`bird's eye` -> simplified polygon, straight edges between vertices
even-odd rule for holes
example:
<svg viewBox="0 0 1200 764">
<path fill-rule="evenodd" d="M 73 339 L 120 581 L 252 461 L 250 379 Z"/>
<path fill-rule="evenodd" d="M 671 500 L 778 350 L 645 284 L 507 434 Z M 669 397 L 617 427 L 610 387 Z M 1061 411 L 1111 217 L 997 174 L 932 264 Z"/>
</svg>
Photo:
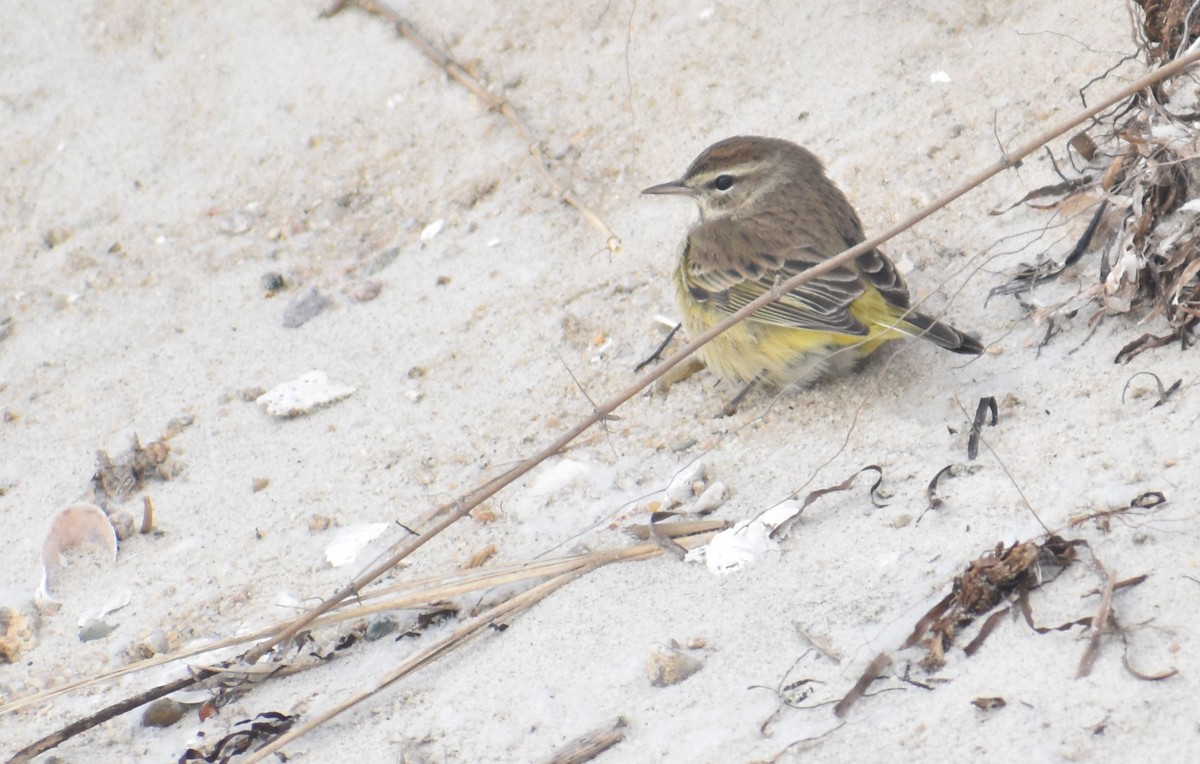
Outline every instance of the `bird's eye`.
<svg viewBox="0 0 1200 764">
<path fill-rule="evenodd" d="M 713 182 L 713 187 L 719 191 L 728 191 L 734 184 L 734 178 L 730 175 L 724 174 L 717 177 Z"/>
</svg>

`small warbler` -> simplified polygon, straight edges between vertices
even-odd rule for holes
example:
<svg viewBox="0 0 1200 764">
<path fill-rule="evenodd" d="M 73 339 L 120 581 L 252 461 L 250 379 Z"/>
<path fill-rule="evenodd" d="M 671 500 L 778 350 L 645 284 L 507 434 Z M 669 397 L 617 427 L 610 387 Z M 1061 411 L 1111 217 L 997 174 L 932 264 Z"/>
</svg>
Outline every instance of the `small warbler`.
<svg viewBox="0 0 1200 764">
<path fill-rule="evenodd" d="M 688 231 L 673 277 L 685 331 L 694 338 L 776 285 L 866 239 L 858 215 L 811 152 L 786 140 L 740 135 L 723 140 L 702 151 L 680 179 L 647 188 L 641 193 L 689 195 L 700 207 L 700 221 Z M 850 370 L 887 341 L 916 335 L 957 353 L 980 354 L 984 348 L 977 339 L 912 308 L 906 283 L 890 259 L 878 250 L 870 250 L 849 263 L 800 286 L 715 338 L 698 352 L 706 365 L 724 378 L 751 386 L 756 381 L 778 389 L 795 383 L 803 385 Z"/>
</svg>

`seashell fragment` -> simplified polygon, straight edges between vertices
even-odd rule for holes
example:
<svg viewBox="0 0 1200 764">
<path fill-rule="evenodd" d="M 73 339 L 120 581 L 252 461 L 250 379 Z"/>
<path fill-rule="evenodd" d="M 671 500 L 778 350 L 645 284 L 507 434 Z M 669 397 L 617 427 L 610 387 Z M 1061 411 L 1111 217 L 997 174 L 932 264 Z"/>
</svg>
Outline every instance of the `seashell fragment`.
<svg viewBox="0 0 1200 764">
<path fill-rule="evenodd" d="M 717 575 L 725 575 L 743 569 L 760 558 L 768 551 L 779 546 L 769 535 L 780 524 L 793 516 L 797 511 L 799 502 L 787 501 L 752 519 L 738 522 L 734 527 L 718 533 L 704 548 L 704 561 L 711 572 Z"/>
<path fill-rule="evenodd" d="M 325 548 L 325 557 L 331 567 L 340 567 L 353 563 L 359 554 L 368 544 L 386 531 L 390 525 L 389 523 L 368 523 L 347 527 L 339 530 L 334 538 Z"/>
<path fill-rule="evenodd" d="M 693 488 L 694 483 L 705 481 L 706 465 L 702 459 L 695 459 L 674 475 L 664 493 L 666 508 L 671 508 L 691 500 L 695 495 Z"/>
<path fill-rule="evenodd" d="M 107 515 L 95 504 L 80 503 L 71 505 L 56 513 L 42 547 L 42 580 L 34 596 L 38 608 L 44 612 L 55 612 L 62 603 L 51 596 L 50 591 L 53 582 L 67 562 L 65 553 L 76 550 L 85 550 L 97 551 L 110 561 L 115 561 L 117 553 L 117 535 Z"/>
<path fill-rule="evenodd" d="M 316 408 L 345 398 L 355 392 L 355 388 L 331 382 L 324 371 L 313 370 L 292 381 L 281 384 L 256 398 L 256 403 L 263 405 L 270 414 L 277 417 L 291 417 L 307 413 Z"/>
</svg>

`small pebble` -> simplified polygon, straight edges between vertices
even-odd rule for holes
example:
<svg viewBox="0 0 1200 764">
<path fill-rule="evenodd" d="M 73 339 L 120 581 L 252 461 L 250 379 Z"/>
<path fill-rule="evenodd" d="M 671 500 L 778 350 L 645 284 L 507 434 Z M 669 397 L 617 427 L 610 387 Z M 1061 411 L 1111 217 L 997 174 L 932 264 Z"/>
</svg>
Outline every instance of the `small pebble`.
<svg viewBox="0 0 1200 764">
<path fill-rule="evenodd" d="M 109 515 L 109 521 L 112 524 L 118 540 L 127 540 L 137 533 L 136 529 L 139 524 L 130 513 L 122 510 L 114 512 Z"/>
<path fill-rule="evenodd" d="M 61 227 L 51 229 L 44 234 L 43 241 L 49 248 L 53 248 L 63 243 L 69 239 L 74 235 L 74 230 L 69 227 Z"/>
<path fill-rule="evenodd" d="M 168 652 L 170 648 L 167 634 L 161 630 L 155 630 L 134 645 L 133 649 L 136 656 L 141 659 L 147 659 Z"/>
<path fill-rule="evenodd" d="M 245 211 L 239 210 L 223 217 L 218 223 L 218 227 L 221 232 L 229 236 L 238 235 L 247 232 L 253 225 L 255 220 L 254 216 Z"/>
<path fill-rule="evenodd" d="M 20 653 L 29 649 L 33 643 L 33 633 L 29 620 L 20 612 L 10 607 L 0 607 L 0 662 L 7 663 L 15 663 Z"/>
<path fill-rule="evenodd" d="M 352 299 L 358 302 L 368 302 L 373 300 L 378 297 L 382 290 L 383 286 L 381 281 L 370 279 L 357 286 L 351 294 Z"/>
<path fill-rule="evenodd" d="M 98 619 L 90 619 L 83 624 L 79 631 L 79 638 L 81 642 L 89 642 L 104 638 L 116 630 L 117 626 Z"/>
<path fill-rule="evenodd" d="M 162 435 L 162 440 L 169 440 L 182 432 L 194 423 L 194 417 L 190 415 L 183 415 L 183 416 L 172 418 L 168 423 Z"/>
<path fill-rule="evenodd" d="M 283 318 L 283 326 L 287 328 L 298 328 L 313 318 L 329 305 L 329 300 L 322 295 L 314 288 L 310 288 L 307 292 L 297 298 L 285 308 Z"/>
<path fill-rule="evenodd" d="M 703 666 L 701 661 L 684 653 L 674 644 L 667 646 L 658 646 L 653 649 L 646 665 L 646 674 L 652 685 L 658 687 L 665 687 L 680 683 L 699 671 Z"/>
<path fill-rule="evenodd" d="M 147 705 L 142 717 L 142 723 L 143 727 L 163 728 L 171 726 L 180 721 L 187 711 L 189 706 L 167 698 L 160 698 Z"/>
<path fill-rule="evenodd" d="M 388 268 L 397 258 L 400 252 L 399 248 L 393 247 L 379 252 L 373 257 L 371 262 L 366 271 L 367 275 L 374 275 Z"/>
<path fill-rule="evenodd" d="M 261 277 L 261 287 L 268 295 L 272 295 L 277 292 L 282 291 L 288 286 L 282 273 L 276 272 L 268 272 Z"/>
<path fill-rule="evenodd" d="M 387 636 L 397 631 L 398 625 L 395 619 L 390 616 L 384 615 L 380 615 L 371 619 L 364 634 L 365 641 L 375 641 Z"/>
</svg>

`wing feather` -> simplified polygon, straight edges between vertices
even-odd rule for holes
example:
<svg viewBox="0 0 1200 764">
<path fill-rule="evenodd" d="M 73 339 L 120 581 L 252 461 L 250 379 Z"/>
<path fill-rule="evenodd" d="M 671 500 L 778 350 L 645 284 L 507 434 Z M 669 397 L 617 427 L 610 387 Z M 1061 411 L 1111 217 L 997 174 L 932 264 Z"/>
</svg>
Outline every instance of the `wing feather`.
<svg viewBox="0 0 1200 764">
<path fill-rule="evenodd" d="M 824 251 L 817 242 L 802 236 L 791 236 L 789 241 L 772 241 L 749 230 L 749 226 L 731 225 L 729 220 L 699 223 L 689 234 L 683 254 L 682 273 L 690 293 L 696 299 L 731 313 L 743 307 L 775 285 L 827 259 L 832 253 Z M 777 302 L 758 310 L 751 319 L 790 328 L 835 332 L 863 336 L 869 331 L 850 311 L 851 304 L 873 286 L 888 302 L 905 309 L 909 302 L 908 291 L 902 277 L 888 258 L 875 249 L 857 258 L 855 266 L 838 268 L 792 290 Z"/>
</svg>

